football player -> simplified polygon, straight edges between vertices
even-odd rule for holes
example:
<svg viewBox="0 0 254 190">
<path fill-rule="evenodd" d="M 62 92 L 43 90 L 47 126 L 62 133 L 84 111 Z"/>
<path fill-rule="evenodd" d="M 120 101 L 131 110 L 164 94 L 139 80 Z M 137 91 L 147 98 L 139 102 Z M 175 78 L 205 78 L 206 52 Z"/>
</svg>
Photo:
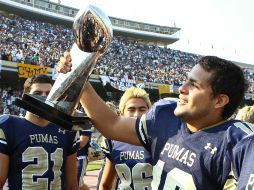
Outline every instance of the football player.
<svg viewBox="0 0 254 190">
<path fill-rule="evenodd" d="M 238 110 L 238 111 L 235 118 L 236 119 L 246 122 L 248 122 L 254 124 L 254 106 L 246 106 L 242 108 Z"/>
<path fill-rule="evenodd" d="M 117 176 L 119 179 L 116 189 L 151 189 L 152 173 L 151 157 L 148 151 L 144 147 L 132 145 L 125 143 L 117 141 L 112 141 L 106 138 L 105 143 L 104 150 L 106 157 L 106 161 L 99 186 L 99 190 L 105 190 L 109 189 L 114 186 L 115 180 L 114 176 Z M 138 88 L 133 87 L 126 90 L 120 100 L 119 108 L 121 116 L 126 117 L 140 118 L 151 106 L 151 103 L 148 95 L 145 90 Z"/>
<path fill-rule="evenodd" d="M 233 169 L 234 173 L 233 173 L 236 180 L 237 188 L 239 190 L 243 190 L 254 189 L 254 167 L 253 163 L 254 153 L 254 135 L 252 134 L 246 137 L 235 146 L 233 153 Z"/>
<path fill-rule="evenodd" d="M 95 127 L 107 138 L 125 142 L 136 145 L 143 145 L 150 153 L 152 157 L 153 173 L 152 189 L 167 189 L 171 190 L 180 189 L 186 189 L 190 190 L 195 189 L 217 190 L 227 188 L 225 185 L 230 185 L 231 181 L 227 181 L 227 177 L 231 171 L 231 163 L 224 158 L 232 157 L 232 147 L 251 131 L 248 125 L 240 121 L 229 119 L 236 110 L 243 99 L 245 91 L 247 87 L 242 69 L 238 66 L 229 61 L 213 56 L 203 56 L 197 63 L 188 74 L 188 79 L 179 88 L 179 98 L 177 103 L 166 100 L 162 100 L 157 103 L 144 115 L 141 118 L 119 117 L 109 109 L 96 93 L 90 84 L 85 85 L 81 99 L 81 103 L 87 114 L 93 122 Z M 68 72 L 71 68 L 71 63 L 63 59 L 59 65 L 61 72 Z"/>
<path fill-rule="evenodd" d="M 91 140 L 91 136 L 92 132 L 91 130 L 81 130 L 80 135 L 80 148 L 77 154 L 77 160 L 78 174 L 79 190 L 87 190 L 89 189 L 87 185 L 85 184 L 84 177 L 86 173 L 87 166 L 89 161 L 93 161 L 97 160 L 102 159 L 103 155 L 103 153 L 99 145 L 93 140 Z"/>
<path fill-rule="evenodd" d="M 9 189 L 21 189 L 26 190 L 39 189 L 43 190 L 64 189 L 78 189 L 76 162 L 76 152 L 78 147 L 79 133 L 77 132 L 69 132 L 50 122 L 30 112 L 26 112 L 25 118 L 9 115 L 2 115 L 0 119 L 0 190 L 8 177 L 8 185 Z M 24 93 L 27 93 L 46 97 L 50 91 L 52 87 L 51 79 L 45 75 L 34 75 L 26 80 L 24 87 Z"/>
<path fill-rule="evenodd" d="M 85 175 L 88 162 L 87 152 L 89 144 L 89 142 L 91 138 L 92 131 L 91 130 L 92 124 L 88 121 L 85 122 L 85 123 L 73 126 L 73 129 L 78 130 L 79 130 L 80 135 L 80 139 L 79 148 L 77 152 L 77 177 L 79 188 L 79 190 L 87 190 L 89 189 L 87 185 L 84 182 L 84 175 Z M 77 109 L 74 116 L 79 117 L 81 117 L 85 115 L 82 111 L 78 110 Z"/>
<path fill-rule="evenodd" d="M 88 188 L 84 181 L 84 177 L 86 172 L 86 170 L 88 163 L 88 150 L 89 142 L 91 138 L 92 131 L 90 130 L 81 130 L 80 133 L 80 148 L 77 153 L 77 167 L 78 173 L 77 180 L 78 178 L 79 189 L 85 190 L 88 189 Z"/>
<path fill-rule="evenodd" d="M 252 134 L 246 137 L 242 140 L 234 147 L 233 152 L 233 176 L 236 180 L 237 189 L 239 190 L 250 189 L 254 189 L 254 169 L 253 165 L 254 147 L 254 135 Z M 248 122 L 252 124 L 254 123 L 254 111 L 253 106 L 246 106 L 238 110 L 236 117 L 236 119 L 238 119 L 242 121 Z"/>
<path fill-rule="evenodd" d="M 103 150 L 104 154 L 104 160 L 101 168 L 99 174 L 98 178 L 97 185 L 96 189 L 98 190 L 100 185 L 101 185 L 101 181 L 102 175 L 103 174 L 106 163 L 107 159 L 108 160 L 106 156 L 105 156 L 107 148 L 106 143 L 106 139 L 101 133 L 97 139 L 98 144 L 100 145 Z M 107 186 L 112 190 L 116 190 L 116 186 L 117 186 L 119 180 L 118 179 L 116 173 L 113 177 L 112 175 L 112 179 L 109 179 L 110 182 Z M 118 114 L 118 111 L 116 107 L 113 102 L 107 101 L 106 104 L 109 108 L 117 114 Z"/>
</svg>

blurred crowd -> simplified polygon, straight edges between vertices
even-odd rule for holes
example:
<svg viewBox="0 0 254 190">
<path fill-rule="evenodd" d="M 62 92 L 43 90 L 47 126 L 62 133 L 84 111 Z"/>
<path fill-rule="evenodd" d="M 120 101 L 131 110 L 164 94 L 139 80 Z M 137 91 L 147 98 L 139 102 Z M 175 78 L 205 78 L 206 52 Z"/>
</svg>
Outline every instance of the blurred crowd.
<svg viewBox="0 0 254 190">
<path fill-rule="evenodd" d="M 50 67 L 54 67 L 56 62 L 59 58 L 62 52 L 63 52 L 69 47 L 72 42 L 72 33 L 70 29 L 60 25 L 53 25 L 51 24 L 33 20 L 28 20 L 18 16 L 11 14 L 7 17 L 0 14 L 0 57 L 3 60 L 7 60 L 17 62 L 33 64 L 38 65 L 44 65 Z"/>
<path fill-rule="evenodd" d="M 14 90 L 10 87 L 7 88 L 0 88 L 0 114 L 8 114 L 24 116 L 25 112 L 26 111 L 21 108 L 17 107 L 18 106 L 14 105 L 14 102 L 16 98 L 21 98 L 22 94 L 22 90 Z"/>
<path fill-rule="evenodd" d="M 118 78 L 119 79 L 128 79 L 138 81 L 172 84 L 180 85 L 186 78 L 186 74 L 195 63 L 199 56 L 197 55 L 179 51 L 161 47 L 155 45 L 151 45 L 140 43 L 136 41 L 130 41 L 116 37 L 112 42 L 105 54 L 101 57 L 97 64 L 98 66 L 94 71 L 96 74 L 109 76 Z"/>
<path fill-rule="evenodd" d="M 181 85 L 186 79 L 187 73 L 193 66 L 200 55 L 193 54 L 167 48 L 146 44 L 136 41 L 131 41 L 118 37 L 114 37 L 113 41 L 103 56 L 99 59 L 93 72 L 99 75 L 104 75 L 117 78 L 119 80 L 123 79 L 144 82 L 150 82 L 168 84 Z M 55 25 L 36 20 L 29 20 L 16 15 L 10 14 L 8 16 L 0 14 L 0 59 L 27 64 L 41 65 L 53 68 L 56 63 L 59 59 L 63 52 L 70 49 L 73 42 L 73 38 L 72 29 L 66 27 L 61 25 Z M 0 89 L 0 113 L 9 111 L 16 115 L 23 112 L 12 105 L 14 99 L 21 96 L 20 92 L 10 89 Z M 250 83 L 249 93 L 253 93 L 254 88 L 253 83 L 253 72 L 245 70 L 246 77 Z"/>
</svg>

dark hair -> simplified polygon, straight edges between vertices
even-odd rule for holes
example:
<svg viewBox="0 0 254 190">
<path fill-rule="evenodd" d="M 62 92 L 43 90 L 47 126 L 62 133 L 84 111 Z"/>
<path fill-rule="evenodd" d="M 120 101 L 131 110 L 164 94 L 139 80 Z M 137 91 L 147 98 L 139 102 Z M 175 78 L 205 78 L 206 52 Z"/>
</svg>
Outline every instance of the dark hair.
<svg viewBox="0 0 254 190">
<path fill-rule="evenodd" d="M 35 83 L 46 83 L 53 84 L 51 78 L 48 76 L 44 74 L 38 74 L 34 75 L 30 77 L 27 79 L 26 80 L 24 84 L 23 94 L 25 93 L 29 93 L 32 85 Z"/>
<path fill-rule="evenodd" d="M 212 74 L 209 80 L 208 81 L 211 86 L 213 94 L 213 98 L 214 97 L 220 94 L 226 94 L 229 98 L 229 103 L 225 105 L 225 106 L 222 113 L 222 118 L 225 119 L 229 118 L 236 110 L 242 101 L 244 97 L 245 90 L 246 90 L 248 86 L 247 82 L 244 77 L 244 74 L 241 68 L 233 63 L 229 61 L 219 58 L 215 56 L 206 56 L 201 58 L 198 62 L 198 63 L 204 70 L 208 72 L 212 72 Z"/>
</svg>

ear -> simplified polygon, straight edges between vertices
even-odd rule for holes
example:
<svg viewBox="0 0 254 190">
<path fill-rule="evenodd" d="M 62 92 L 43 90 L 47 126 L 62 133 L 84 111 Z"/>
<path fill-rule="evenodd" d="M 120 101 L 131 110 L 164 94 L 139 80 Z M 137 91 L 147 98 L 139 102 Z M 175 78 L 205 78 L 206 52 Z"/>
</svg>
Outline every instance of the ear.
<svg viewBox="0 0 254 190">
<path fill-rule="evenodd" d="M 221 108 L 225 106 L 229 101 L 229 99 L 228 95 L 222 94 L 218 95 L 215 99 L 215 108 Z"/>
</svg>

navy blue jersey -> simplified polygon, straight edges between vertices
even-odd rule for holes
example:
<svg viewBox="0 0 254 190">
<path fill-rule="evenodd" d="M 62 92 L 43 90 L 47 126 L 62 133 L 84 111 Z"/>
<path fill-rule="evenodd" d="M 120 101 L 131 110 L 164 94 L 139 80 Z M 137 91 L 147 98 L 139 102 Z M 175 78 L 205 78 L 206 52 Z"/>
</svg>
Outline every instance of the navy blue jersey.
<svg viewBox="0 0 254 190">
<path fill-rule="evenodd" d="M 77 160 L 77 178 L 79 186 L 83 186 L 84 185 L 84 181 L 83 179 L 86 173 L 86 169 L 88 164 L 88 160 L 87 156 L 82 156 L 84 157 L 78 157 Z"/>
<path fill-rule="evenodd" d="M 250 189 L 254 189 L 254 134 L 251 134 L 238 143 L 234 149 L 233 154 L 233 166 L 234 176 L 236 177 L 237 183 L 237 189 L 241 190 Z"/>
<path fill-rule="evenodd" d="M 112 141 L 108 139 L 105 139 L 105 145 L 106 145 L 103 149 L 106 157 L 111 160 L 115 167 L 117 174 L 119 178 L 118 186 L 115 188 L 124 189 L 151 189 L 152 174 L 152 170 L 151 159 L 150 153 L 141 146 L 136 146 L 121 142 L 117 141 Z"/>
<path fill-rule="evenodd" d="M 152 189 L 165 189 L 169 190 L 182 189 L 186 189 L 190 190 L 195 189 L 217 190 L 222 189 L 226 181 L 231 168 L 230 166 L 230 162 L 223 158 L 232 156 L 232 147 L 247 134 L 251 130 L 248 125 L 238 121 L 231 120 L 222 122 L 208 128 L 199 131 L 195 133 L 191 133 L 187 128 L 186 123 L 174 115 L 174 110 L 177 104 L 165 100 L 161 100 L 152 107 L 136 124 L 136 130 L 141 142 L 151 154 L 153 162 L 153 176 Z"/>
<path fill-rule="evenodd" d="M 66 157 L 76 152 L 78 147 L 79 133 L 66 131 L 51 123 L 44 127 L 40 127 L 22 118 L 8 115 L 0 116 L 0 152 L 9 156 L 10 160 L 10 164 L 8 176 L 8 184 L 10 189 L 39 189 L 43 190 L 48 189 L 63 189 L 64 183 L 63 179 L 65 167 Z"/>
<path fill-rule="evenodd" d="M 89 146 L 89 142 L 85 145 L 85 146 L 78 150 L 77 155 L 78 159 L 83 159 L 81 158 L 85 156 L 86 158 L 88 155 L 88 149 L 90 145 Z M 86 136 L 90 139 L 88 140 L 90 141 L 92 133 L 92 131 L 90 130 L 81 130 L 80 132 L 80 136 Z"/>
<path fill-rule="evenodd" d="M 104 157 L 103 163 L 98 176 L 98 180 L 96 190 L 98 190 L 101 182 L 103 171 L 104 173 L 104 170 L 106 162 L 105 158 Z M 121 182 L 119 182 L 119 178 L 118 177 L 114 180 L 114 184 L 112 184 L 111 190 L 119 190 L 118 187 L 120 185 L 117 185 Z M 103 149 L 105 148 L 103 147 L 102 147 Z"/>
<path fill-rule="evenodd" d="M 89 141 L 85 146 L 78 150 L 77 155 L 77 177 L 79 185 L 80 186 L 82 186 L 84 184 L 83 179 L 84 175 L 85 175 L 88 162 L 88 158 L 87 157 L 88 155 Z M 81 130 L 80 132 L 80 136 L 86 136 L 90 139 L 91 139 L 92 131 L 90 130 Z"/>
</svg>

